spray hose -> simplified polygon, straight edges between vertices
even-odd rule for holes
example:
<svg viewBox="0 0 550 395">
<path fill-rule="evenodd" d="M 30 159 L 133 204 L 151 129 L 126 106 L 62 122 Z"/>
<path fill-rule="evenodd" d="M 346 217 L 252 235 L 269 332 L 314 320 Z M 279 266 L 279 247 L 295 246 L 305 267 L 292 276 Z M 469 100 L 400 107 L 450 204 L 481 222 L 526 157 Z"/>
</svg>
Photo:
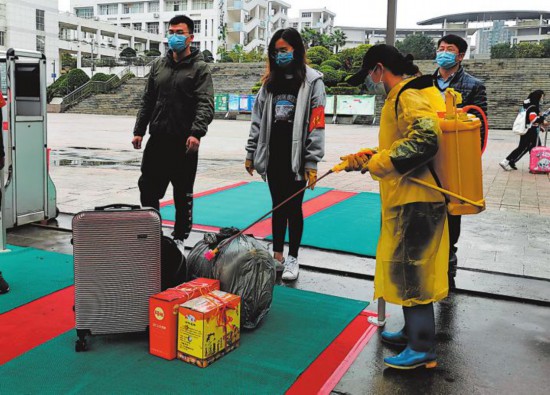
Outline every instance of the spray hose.
<svg viewBox="0 0 550 395">
<path fill-rule="evenodd" d="M 479 106 L 473 105 L 468 105 L 463 107 L 462 106 L 462 110 L 467 112 L 469 110 L 474 110 L 480 114 L 483 119 L 484 123 L 485 131 L 483 145 L 482 147 L 481 154 L 483 154 L 485 150 L 487 145 L 489 129 L 488 126 L 488 121 L 487 117 L 485 113 Z"/>
<path fill-rule="evenodd" d="M 314 186 L 320 181 L 329 175 L 336 172 L 343 170 L 345 166 L 340 169 L 343 163 L 348 164 L 343 162 L 334 167 L 318 178 L 312 183 L 302 188 L 298 191 L 289 197 L 265 214 L 263 215 L 252 223 L 224 241 L 224 245 L 229 245 L 231 241 L 242 235 L 246 231 L 283 206 L 291 200 L 297 196 L 305 191 L 306 189 Z M 215 258 L 215 257 L 219 252 L 221 246 L 217 247 L 218 248 L 208 250 L 203 256 L 209 261 Z"/>
</svg>

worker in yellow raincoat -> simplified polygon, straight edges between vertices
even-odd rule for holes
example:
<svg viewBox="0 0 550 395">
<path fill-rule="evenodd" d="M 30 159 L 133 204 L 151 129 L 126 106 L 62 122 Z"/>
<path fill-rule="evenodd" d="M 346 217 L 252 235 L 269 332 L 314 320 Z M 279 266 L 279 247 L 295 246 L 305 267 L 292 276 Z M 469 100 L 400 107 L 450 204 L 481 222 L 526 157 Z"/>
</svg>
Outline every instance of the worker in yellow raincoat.
<svg viewBox="0 0 550 395">
<path fill-rule="evenodd" d="M 418 71 L 410 55 L 404 56 L 394 47 L 380 43 L 370 48 L 363 59 L 362 69 L 346 82 L 355 85 L 364 83 L 377 93 L 386 96 L 380 119 L 379 146 L 377 150 L 365 150 L 341 158 L 349 163 L 345 171 L 369 171 L 373 178 L 379 181 L 382 210 L 382 227 L 376 255 L 375 288 L 375 298 L 382 298 L 388 302 L 403 306 L 405 322 L 404 328 L 398 332 L 382 332 L 382 339 L 386 342 L 407 347 L 398 356 L 383 359 L 390 368 L 411 369 L 421 366 L 433 367 L 437 365 L 435 351 L 435 323 L 433 303 L 446 297 L 448 292 L 447 274 L 449 247 L 445 198 L 441 193 L 409 181 L 408 176 L 416 177 L 432 184 L 437 184 L 430 163 L 437 151 L 441 134 L 436 111 L 430 101 L 430 94 L 414 88 L 402 89 Z"/>
</svg>

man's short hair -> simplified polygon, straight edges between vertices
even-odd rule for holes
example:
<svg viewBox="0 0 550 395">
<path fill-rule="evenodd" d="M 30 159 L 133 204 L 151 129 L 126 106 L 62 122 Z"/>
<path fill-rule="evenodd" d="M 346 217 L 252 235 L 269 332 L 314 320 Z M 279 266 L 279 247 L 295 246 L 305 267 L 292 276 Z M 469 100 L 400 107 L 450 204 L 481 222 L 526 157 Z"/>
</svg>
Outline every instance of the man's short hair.
<svg viewBox="0 0 550 395">
<path fill-rule="evenodd" d="M 169 21 L 169 25 L 177 25 L 182 23 L 187 25 L 190 34 L 194 34 L 194 24 L 192 19 L 185 15 L 178 15 L 174 17 Z"/>
<path fill-rule="evenodd" d="M 468 50 L 468 45 L 466 41 L 461 37 L 453 34 L 449 34 L 438 40 L 437 46 L 438 44 L 438 48 L 442 41 L 443 42 L 457 46 L 459 53 L 464 53 Z"/>
</svg>

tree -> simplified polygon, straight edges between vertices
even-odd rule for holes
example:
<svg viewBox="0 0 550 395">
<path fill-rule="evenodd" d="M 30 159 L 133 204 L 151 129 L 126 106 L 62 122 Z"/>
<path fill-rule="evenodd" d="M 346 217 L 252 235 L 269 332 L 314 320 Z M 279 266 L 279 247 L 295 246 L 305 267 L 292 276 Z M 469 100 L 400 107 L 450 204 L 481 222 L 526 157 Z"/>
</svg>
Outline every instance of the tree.
<svg viewBox="0 0 550 395">
<path fill-rule="evenodd" d="M 311 47 L 318 45 L 319 40 L 318 35 L 319 37 L 319 33 L 315 30 L 310 28 L 304 28 L 301 33 L 302 39 L 303 42 L 306 49 L 307 50 Z"/>
<path fill-rule="evenodd" d="M 72 69 L 77 67 L 77 59 L 69 53 L 64 51 L 61 55 L 61 68 L 64 69 Z"/>
<path fill-rule="evenodd" d="M 537 43 L 524 42 L 520 42 L 520 43 L 514 46 L 514 54 L 516 58 L 542 58 L 544 55 L 544 47 Z"/>
<path fill-rule="evenodd" d="M 509 44 L 505 43 L 500 43 L 502 44 L 498 44 L 492 45 L 491 50 L 491 58 L 494 59 L 509 58 L 513 58 L 514 56 L 514 51 L 513 49 Z"/>
<path fill-rule="evenodd" d="M 416 60 L 425 60 L 434 59 L 436 54 L 436 49 L 435 44 L 432 38 L 426 35 L 422 34 L 413 34 L 408 36 L 401 42 L 396 42 L 396 47 L 404 54 L 412 54 Z"/>
<path fill-rule="evenodd" d="M 337 29 L 331 34 L 333 46 L 334 44 L 335 53 L 338 53 L 339 48 L 343 47 L 346 43 L 346 41 L 347 37 L 345 33 L 339 29 Z"/>
<path fill-rule="evenodd" d="M 136 51 L 132 48 L 130 47 L 126 47 L 120 52 L 119 56 L 122 57 L 136 57 L 137 55 Z"/>
<path fill-rule="evenodd" d="M 540 40 L 540 45 L 542 46 L 544 51 L 544 55 L 542 55 L 546 58 L 550 58 L 550 39 Z"/>
<path fill-rule="evenodd" d="M 310 48 L 307 52 L 307 58 L 309 59 L 311 63 L 320 65 L 323 62 L 329 59 L 331 55 L 331 52 L 326 48 L 322 46 L 315 46 Z"/>
</svg>

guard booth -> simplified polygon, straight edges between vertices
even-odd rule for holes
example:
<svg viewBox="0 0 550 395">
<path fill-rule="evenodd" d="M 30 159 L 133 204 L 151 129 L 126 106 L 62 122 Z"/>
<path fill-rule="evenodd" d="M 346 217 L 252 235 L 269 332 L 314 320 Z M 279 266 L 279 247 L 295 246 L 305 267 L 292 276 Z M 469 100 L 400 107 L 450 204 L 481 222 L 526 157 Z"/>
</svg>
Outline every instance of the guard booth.
<svg viewBox="0 0 550 395">
<path fill-rule="evenodd" d="M 33 51 L 10 49 L 6 52 L 0 52 L 0 70 L 1 88 L 7 104 L 3 109 L 3 121 L 2 130 L 6 155 L 5 167 L 0 179 L 0 183 L 3 188 L 3 198 L 0 222 L 3 222 L 0 237 L 0 251 L 5 238 L 5 229 L 54 218 L 57 214 L 56 203 L 56 190 L 48 172 L 47 121 L 46 74 L 46 59 L 42 53 Z"/>
</svg>

